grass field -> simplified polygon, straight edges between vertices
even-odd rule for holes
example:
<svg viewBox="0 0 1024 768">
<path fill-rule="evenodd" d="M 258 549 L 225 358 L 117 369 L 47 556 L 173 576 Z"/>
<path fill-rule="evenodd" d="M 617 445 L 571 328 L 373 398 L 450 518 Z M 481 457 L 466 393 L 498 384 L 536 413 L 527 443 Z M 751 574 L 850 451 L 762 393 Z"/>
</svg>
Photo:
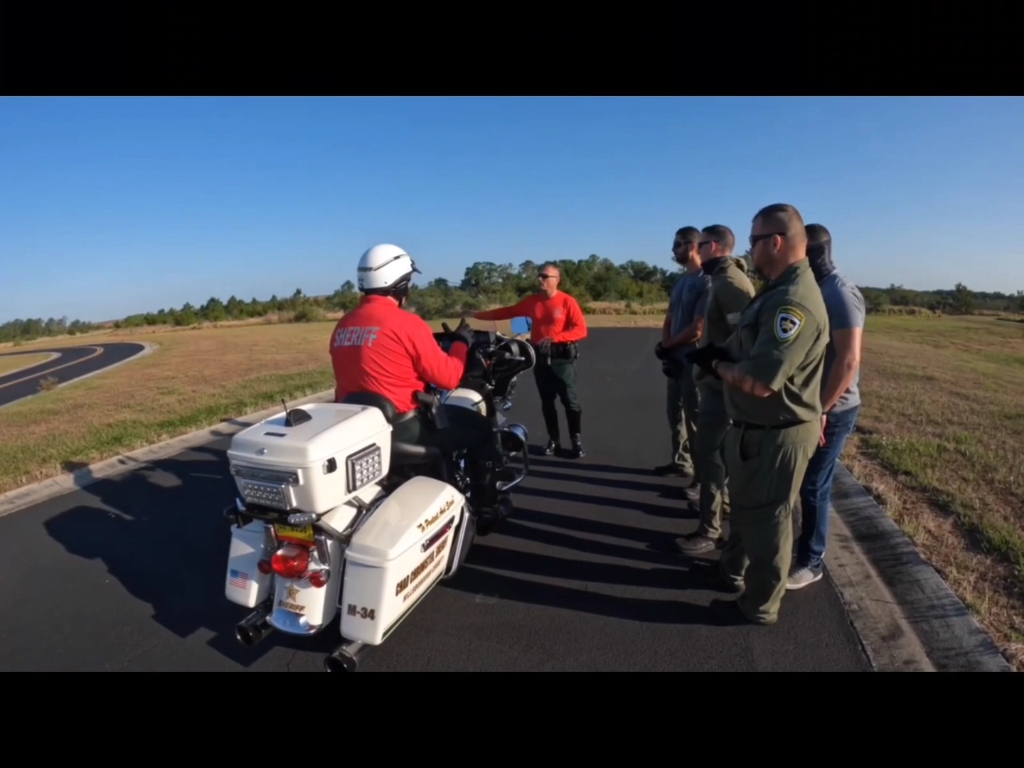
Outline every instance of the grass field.
<svg viewBox="0 0 1024 768">
<path fill-rule="evenodd" d="M 875 496 L 992 635 L 1019 672 L 1024 670 L 1024 384 L 1024 327 L 989 317 L 871 317 L 866 328 L 861 382 L 864 402 L 858 430 L 844 453 L 844 463 Z"/>
<path fill-rule="evenodd" d="M 1024 325 L 983 317 L 870 316 L 866 333 L 862 379 L 863 405 L 858 431 L 844 452 L 844 462 L 881 503 L 971 609 L 1019 670 L 1024 672 L 1024 385 Z M 143 338 L 160 346 L 153 354 L 111 371 L 0 411 L 0 492 L 89 463 L 330 387 L 334 383 L 325 352 L 332 322 L 257 324 L 166 331 L 151 329 L 103 334 L 100 338 Z M 590 327 L 660 327 L 662 314 L 618 315 L 588 315 Z M 98 336 L 23 344 L 18 350 L 89 343 Z M 476 327 L 495 327 L 476 320 Z"/>
<path fill-rule="evenodd" d="M 0 350 L 0 376 L 8 375 L 17 371 L 37 365 L 46 361 L 53 356 L 45 353 L 35 354 L 11 354 L 3 355 L 8 350 Z"/>
</svg>

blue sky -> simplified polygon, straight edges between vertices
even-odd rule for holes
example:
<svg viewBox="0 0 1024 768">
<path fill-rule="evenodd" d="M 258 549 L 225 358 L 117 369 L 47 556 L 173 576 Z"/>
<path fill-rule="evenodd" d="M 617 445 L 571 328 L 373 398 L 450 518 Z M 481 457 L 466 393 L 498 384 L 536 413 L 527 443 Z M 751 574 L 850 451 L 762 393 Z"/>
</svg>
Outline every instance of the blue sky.
<svg viewBox="0 0 1024 768">
<path fill-rule="evenodd" d="M 938 288 L 962 281 L 974 290 L 1024 290 L 1024 98 L 670 98 L 0 98 L 0 323 L 18 317 L 62 317 L 98 321 L 211 298 L 329 293 L 353 276 L 359 254 L 377 242 L 396 242 L 412 254 L 428 280 L 440 275 L 456 281 L 473 261 L 512 262 L 601 255 L 618 262 L 636 258 L 670 267 L 669 245 L 678 226 L 725 223 L 736 231 L 742 253 L 755 210 L 772 202 L 789 202 L 833 232 L 839 268 L 859 284 Z"/>
</svg>

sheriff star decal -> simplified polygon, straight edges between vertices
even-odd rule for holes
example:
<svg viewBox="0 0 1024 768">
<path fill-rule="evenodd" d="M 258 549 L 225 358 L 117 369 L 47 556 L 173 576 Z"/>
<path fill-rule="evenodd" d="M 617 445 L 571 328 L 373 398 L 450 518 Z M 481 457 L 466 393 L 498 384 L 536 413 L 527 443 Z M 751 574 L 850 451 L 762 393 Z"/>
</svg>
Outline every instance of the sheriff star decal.
<svg viewBox="0 0 1024 768">
<path fill-rule="evenodd" d="M 774 324 L 774 330 L 776 338 L 780 341 L 787 342 L 796 337 L 804 323 L 804 316 L 800 311 L 793 307 L 789 306 L 779 307 L 775 315 Z"/>
</svg>

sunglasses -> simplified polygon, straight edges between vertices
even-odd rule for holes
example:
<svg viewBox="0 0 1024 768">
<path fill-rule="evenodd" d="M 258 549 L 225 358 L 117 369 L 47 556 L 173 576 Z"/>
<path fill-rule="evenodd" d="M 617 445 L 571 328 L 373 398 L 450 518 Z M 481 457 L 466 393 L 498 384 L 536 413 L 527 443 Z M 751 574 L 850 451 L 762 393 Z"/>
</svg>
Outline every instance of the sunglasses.
<svg viewBox="0 0 1024 768">
<path fill-rule="evenodd" d="M 556 277 L 556 276 L 545 273 L 538 274 L 538 278 L 542 280 L 546 280 L 551 278 Z"/>
<path fill-rule="evenodd" d="M 775 236 L 786 237 L 786 232 L 773 232 L 757 235 L 750 235 L 749 241 L 752 248 L 755 245 L 759 242 Z"/>
</svg>

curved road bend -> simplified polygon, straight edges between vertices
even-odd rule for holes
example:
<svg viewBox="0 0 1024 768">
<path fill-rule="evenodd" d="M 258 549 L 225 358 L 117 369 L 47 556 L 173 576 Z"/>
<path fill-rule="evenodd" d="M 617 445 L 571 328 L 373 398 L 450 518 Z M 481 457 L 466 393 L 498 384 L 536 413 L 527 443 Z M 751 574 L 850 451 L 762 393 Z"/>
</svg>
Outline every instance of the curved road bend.
<svg viewBox="0 0 1024 768">
<path fill-rule="evenodd" d="M 145 351 L 145 345 L 137 342 L 120 342 L 34 350 L 30 351 L 0 355 L 4 357 L 20 354 L 57 354 L 56 358 L 0 377 L 0 407 L 38 393 L 41 381 L 49 377 L 56 379 L 58 383 L 63 384 L 123 362 Z"/>
<path fill-rule="evenodd" d="M 663 551 L 673 539 L 696 528 L 672 480 L 654 476 L 650 468 L 664 462 L 671 446 L 665 418 L 665 380 L 653 351 L 660 331 L 644 329 L 595 329 L 582 345 L 579 376 L 587 457 L 578 462 L 537 456 L 531 477 L 514 491 L 518 512 L 500 531 L 478 541 L 460 575 L 438 586 L 382 646 L 369 649 L 361 661 L 363 671 L 538 671 L 588 670 L 699 671 L 866 671 L 870 669 L 836 591 L 827 579 L 785 597 L 779 623 L 772 627 L 716 626 L 706 607 L 719 593 L 714 577 L 718 552 L 690 557 Z M 0 616 L 0 670 L 322 671 L 322 657 L 338 642 L 336 624 L 320 638 L 306 641 L 273 635 L 255 649 L 245 649 L 234 639 L 234 627 L 248 612 L 223 596 L 229 531 L 220 513 L 237 495 L 223 453 L 231 438 L 221 440 L 0 518 Z M 532 374 L 521 380 L 515 405 L 507 416 L 526 424 L 535 447 L 546 441 Z M 25 569 L 25 552 L 32 552 L 33 568 Z"/>
</svg>

